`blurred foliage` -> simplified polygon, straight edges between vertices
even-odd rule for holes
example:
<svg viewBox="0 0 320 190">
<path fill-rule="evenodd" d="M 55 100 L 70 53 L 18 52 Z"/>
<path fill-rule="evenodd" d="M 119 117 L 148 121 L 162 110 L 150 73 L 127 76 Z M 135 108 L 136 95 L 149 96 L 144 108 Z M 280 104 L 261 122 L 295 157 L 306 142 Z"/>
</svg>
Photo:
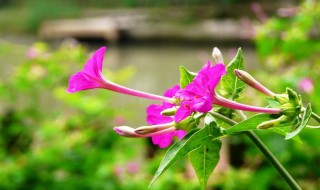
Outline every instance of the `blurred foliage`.
<svg viewBox="0 0 320 190">
<path fill-rule="evenodd" d="M 80 7 L 73 1 L 50 1 L 32 0 L 27 1 L 17 2 L 10 6 L 4 7 L 0 10 L 0 25 L 1 29 L 0 32 L 7 33 L 11 34 L 12 32 L 16 33 L 35 32 L 41 24 L 42 21 L 50 19 L 69 18 L 76 17 L 80 15 Z"/>
<path fill-rule="evenodd" d="M 319 23 L 320 17 L 320 3 L 316 1 L 307 1 L 298 8 L 296 15 L 279 18 L 272 18 L 269 20 L 259 28 L 256 38 L 257 48 L 259 55 L 275 66 L 279 66 L 283 64 L 293 64 L 293 62 L 299 62 L 305 59 L 313 60 L 317 56 L 316 53 L 320 51 L 320 45 L 319 41 L 320 35 L 320 27 Z M 300 49 L 303 48 L 303 51 Z"/>
<path fill-rule="evenodd" d="M 320 27 L 319 23 L 320 17 L 320 3 L 317 1 L 305 1 L 299 7 L 295 8 L 295 14 L 284 17 L 275 17 L 271 18 L 265 23 L 258 27 L 255 39 L 256 46 L 262 68 L 261 70 L 255 72 L 255 77 L 270 89 L 276 93 L 280 93 L 284 92 L 287 86 L 301 93 L 304 103 L 311 102 L 313 111 L 320 113 L 320 104 L 319 100 L 320 94 L 320 59 L 319 55 L 320 49 Z M 320 150 L 317 145 L 320 133 L 312 129 L 306 129 L 300 136 L 302 144 L 289 141 L 283 142 L 283 138 L 267 133 L 258 133 L 270 148 L 299 183 L 303 189 L 317 189 L 320 183 L 319 179 L 320 175 L 320 171 L 318 167 L 313 167 L 319 165 L 320 155 Z M 301 81 L 306 78 L 313 81 L 313 89 L 306 91 L 300 87 Z M 253 159 L 254 152 L 259 153 L 255 150 L 250 148 L 246 153 L 249 159 Z M 254 175 L 259 175 L 267 169 L 262 165 Z M 276 177 L 267 177 L 274 181 Z"/>
<path fill-rule="evenodd" d="M 320 18 L 320 5 L 319 1 L 306 1 L 298 7 L 295 15 L 287 16 L 289 17 L 272 18 L 265 23 L 260 27 L 258 29 L 255 41 L 257 46 L 258 53 L 265 70 L 269 71 L 278 76 L 277 79 L 269 81 L 269 86 L 273 86 L 274 89 L 283 89 L 287 86 L 299 91 L 299 82 L 304 78 L 310 78 L 314 83 L 314 90 L 305 93 L 301 88 L 300 90 L 307 103 L 309 99 L 313 104 L 313 110 L 319 112 L 320 104 L 317 100 L 320 92 L 320 83 L 318 82 L 320 78 L 320 59 L 319 55 L 320 49 L 320 26 L 319 22 Z M 261 76 L 262 79 L 268 76 Z"/>
</svg>

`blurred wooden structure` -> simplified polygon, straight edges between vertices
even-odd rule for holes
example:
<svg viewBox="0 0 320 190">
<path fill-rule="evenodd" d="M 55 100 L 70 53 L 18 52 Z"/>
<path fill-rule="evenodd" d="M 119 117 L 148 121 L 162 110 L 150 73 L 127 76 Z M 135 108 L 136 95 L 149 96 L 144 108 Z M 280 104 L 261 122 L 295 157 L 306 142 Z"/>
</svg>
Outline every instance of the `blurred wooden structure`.
<svg viewBox="0 0 320 190">
<path fill-rule="evenodd" d="M 231 41 L 244 39 L 247 35 L 247 28 L 238 20 L 224 19 L 226 20 L 204 20 L 200 22 L 189 24 L 184 24 L 174 23 L 166 21 L 152 20 L 143 15 L 138 15 L 132 16 L 105 16 L 89 18 L 69 19 L 53 20 L 45 21 L 41 26 L 39 32 L 40 37 L 46 39 L 55 39 L 72 37 L 73 38 L 101 38 L 115 42 L 119 40 L 124 35 L 129 38 L 141 40 L 152 39 L 178 39 L 201 40 Z"/>
</svg>

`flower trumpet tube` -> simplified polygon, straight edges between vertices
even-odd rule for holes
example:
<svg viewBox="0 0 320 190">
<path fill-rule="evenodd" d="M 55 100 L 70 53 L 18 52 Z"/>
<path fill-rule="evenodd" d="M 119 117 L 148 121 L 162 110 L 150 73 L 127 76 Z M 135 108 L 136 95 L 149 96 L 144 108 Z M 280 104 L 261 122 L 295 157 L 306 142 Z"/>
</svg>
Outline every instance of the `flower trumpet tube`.
<svg viewBox="0 0 320 190">
<path fill-rule="evenodd" d="M 101 88 L 120 93 L 138 97 L 154 100 L 164 101 L 167 102 L 174 103 L 175 99 L 143 92 L 125 87 L 114 83 L 110 81 L 102 75 L 102 67 L 104 56 L 105 50 L 106 52 L 106 47 L 102 47 L 97 50 L 94 54 L 86 63 L 83 69 L 70 77 L 68 87 L 66 91 L 72 93 L 79 91 L 97 88 Z"/>
<path fill-rule="evenodd" d="M 268 89 L 256 80 L 248 73 L 242 70 L 235 69 L 234 71 L 238 78 L 253 88 L 259 91 L 268 96 L 273 97 L 274 97 L 275 93 L 274 93 Z"/>
<path fill-rule="evenodd" d="M 214 96 L 214 104 L 225 107 L 238 110 L 253 112 L 256 112 L 270 114 L 279 114 L 281 113 L 281 109 L 277 108 L 267 108 L 252 106 L 243 104 L 229 100 L 216 94 Z"/>
</svg>

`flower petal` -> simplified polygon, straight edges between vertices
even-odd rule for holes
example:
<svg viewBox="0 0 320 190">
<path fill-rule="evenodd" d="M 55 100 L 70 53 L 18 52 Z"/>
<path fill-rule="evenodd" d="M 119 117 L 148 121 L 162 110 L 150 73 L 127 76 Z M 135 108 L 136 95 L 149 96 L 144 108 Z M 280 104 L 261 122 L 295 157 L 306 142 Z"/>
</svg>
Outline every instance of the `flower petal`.
<svg viewBox="0 0 320 190">
<path fill-rule="evenodd" d="M 174 118 L 167 116 L 161 115 L 161 113 L 165 108 L 161 105 L 151 104 L 151 105 L 147 107 L 146 112 L 147 110 L 147 117 L 146 119 L 148 124 L 153 125 L 159 124 L 168 123 L 174 120 L 172 119 Z"/>
<path fill-rule="evenodd" d="M 181 121 L 187 117 L 193 112 L 195 111 L 193 107 L 191 107 L 193 106 L 185 103 L 182 103 L 180 107 L 178 109 L 174 117 L 175 118 L 175 122 L 177 122 L 177 123 Z"/>
<path fill-rule="evenodd" d="M 93 55 L 86 63 L 83 69 L 83 72 L 95 78 L 101 78 L 102 68 L 103 61 L 104 57 L 104 54 L 107 48 L 106 47 L 102 47 L 96 51 Z"/>
<path fill-rule="evenodd" d="M 173 137 L 175 134 L 176 133 L 172 132 L 171 133 L 160 135 L 153 136 L 152 139 L 153 144 L 157 145 L 161 148 L 165 148 L 171 144 Z"/>
</svg>

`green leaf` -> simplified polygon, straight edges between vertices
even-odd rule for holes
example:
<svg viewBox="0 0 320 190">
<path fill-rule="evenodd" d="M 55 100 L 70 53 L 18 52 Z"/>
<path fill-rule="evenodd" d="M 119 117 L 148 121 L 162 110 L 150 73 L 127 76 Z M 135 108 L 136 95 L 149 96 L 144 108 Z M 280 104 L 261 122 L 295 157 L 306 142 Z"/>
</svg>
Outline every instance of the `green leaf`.
<svg viewBox="0 0 320 190">
<path fill-rule="evenodd" d="M 158 177 L 166 170 L 175 163 L 182 158 L 192 151 L 200 147 L 205 145 L 212 144 L 213 141 L 220 137 L 221 136 L 213 136 L 213 134 L 217 134 L 217 132 L 216 132 L 218 128 L 213 128 L 213 125 L 206 125 L 205 127 L 200 130 L 198 129 L 189 132 L 184 138 L 179 141 L 178 141 L 170 147 L 165 156 L 161 162 L 159 167 L 149 185 L 149 187 L 153 184 Z"/>
<path fill-rule="evenodd" d="M 244 91 L 245 86 L 244 82 L 237 78 L 236 74 L 234 72 L 235 68 L 236 69 L 244 70 L 244 64 L 242 52 L 241 48 L 239 48 L 237 53 L 235 57 L 228 65 L 226 69 L 227 70 L 227 74 L 223 76 L 221 82 L 222 88 L 222 92 L 227 98 L 231 98 L 233 100 L 237 99 L 239 97 L 240 93 Z"/>
<path fill-rule="evenodd" d="M 276 119 L 271 117 L 273 115 L 267 114 L 257 114 L 248 119 L 241 122 L 225 130 L 227 134 L 230 134 L 245 131 L 253 130 L 257 129 L 257 126 L 263 122 L 266 121 L 274 119 Z"/>
<path fill-rule="evenodd" d="M 212 141 L 212 143 L 208 145 L 204 145 L 196 149 L 189 153 L 189 158 L 194 169 L 197 175 L 200 185 L 203 189 L 205 189 L 207 182 L 207 181 L 217 164 L 220 158 L 221 140 L 217 139 L 217 140 Z"/>
<path fill-rule="evenodd" d="M 192 82 L 196 75 L 196 73 L 189 71 L 184 67 L 182 66 L 179 67 L 180 73 L 180 86 L 181 88 L 185 88 L 188 84 Z"/>
<path fill-rule="evenodd" d="M 306 109 L 303 114 L 302 119 L 298 127 L 296 128 L 291 132 L 287 133 L 285 138 L 286 140 L 289 139 L 293 138 L 295 136 L 302 131 L 302 130 L 307 124 L 310 119 L 312 113 L 311 104 L 309 103 L 306 107 Z"/>
</svg>

